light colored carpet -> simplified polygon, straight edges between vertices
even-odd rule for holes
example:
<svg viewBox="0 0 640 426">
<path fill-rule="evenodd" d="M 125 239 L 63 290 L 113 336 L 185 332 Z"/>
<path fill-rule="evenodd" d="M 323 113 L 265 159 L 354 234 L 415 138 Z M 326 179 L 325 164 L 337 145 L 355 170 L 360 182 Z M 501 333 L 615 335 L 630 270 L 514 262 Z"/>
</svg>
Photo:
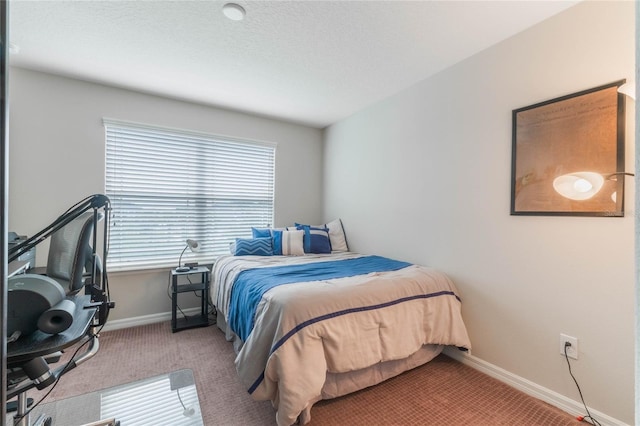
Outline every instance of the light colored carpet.
<svg viewBox="0 0 640 426">
<path fill-rule="evenodd" d="M 531 397 L 450 358 L 441 354 L 429 363 L 376 386 L 344 397 L 317 403 L 312 410 L 311 426 L 338 425 L 538 425 L 578 425 L 572 416 L 541 401 Z M 204 423 L 208 426 L 224 425 L 275 426 L 275 414 L 269 402 L 254 401 L 240 385 L 235 372 L 233 349 L 220 330 L 213 326 L 171 333 L 170 323 L 161 323 L 102 333 L 100 340 L 100 350 L 95 357 L 64 376 L 45 402 L 49 402 L 185 368 L 193 370 Z M 29 395 L 37 400 L 45 391 L 30 391 Z"/>
</svg>

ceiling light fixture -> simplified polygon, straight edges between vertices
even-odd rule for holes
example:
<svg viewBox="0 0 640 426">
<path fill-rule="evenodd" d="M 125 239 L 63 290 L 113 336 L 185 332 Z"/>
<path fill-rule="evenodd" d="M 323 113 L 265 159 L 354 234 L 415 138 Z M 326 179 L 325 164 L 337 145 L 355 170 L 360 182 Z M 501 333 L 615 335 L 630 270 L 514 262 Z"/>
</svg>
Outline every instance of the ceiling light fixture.
<svg viewBox="0 0 640 426">
<path fill-rule="evenodd" d="M 235 21 L 239 21 L 243 20 L 246 14 L 245 9 L 241 6 L 235 3 L 228 3 L 223 6 L 223 12 L 226 17 L 230 19 Z"/>
</svg>

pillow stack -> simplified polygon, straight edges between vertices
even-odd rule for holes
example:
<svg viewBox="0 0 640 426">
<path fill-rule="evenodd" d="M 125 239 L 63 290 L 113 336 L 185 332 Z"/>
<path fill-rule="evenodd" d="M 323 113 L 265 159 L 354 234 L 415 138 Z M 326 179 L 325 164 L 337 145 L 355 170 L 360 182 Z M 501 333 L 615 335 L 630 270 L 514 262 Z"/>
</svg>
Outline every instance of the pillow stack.
<svg viewBox="0 0 640 426">
<path fill-rule="evenodd" d="M 344 252 L 349 251 L 343 226 L 341 221 L 339 218 L 328 223 L 321 225 L 311 226 L 311 228 L 322 229 L 322 228 L 327 229 L 329 241 L 331 247 L 331 251 L 336 252 Z M 307 226 L 305 225 L 301 225 L 296 222 L 296 226 Z"/>
<path fill-rule="evenodd" d="M 231 254 L 238 256 L 249 255 L 269 256 L 273 255 L 294 256 L 300 256 L 308 253 L 319 254 L 335 252 L 348 251 L 345 233 L 340 218 L 326 224 L 320 225 L 311 225 L 295 223 L 295 227 L 279 228 L 252 228 L 252 238 L 236 238 L 235 243 L 231 244 Z"/>
</svg>

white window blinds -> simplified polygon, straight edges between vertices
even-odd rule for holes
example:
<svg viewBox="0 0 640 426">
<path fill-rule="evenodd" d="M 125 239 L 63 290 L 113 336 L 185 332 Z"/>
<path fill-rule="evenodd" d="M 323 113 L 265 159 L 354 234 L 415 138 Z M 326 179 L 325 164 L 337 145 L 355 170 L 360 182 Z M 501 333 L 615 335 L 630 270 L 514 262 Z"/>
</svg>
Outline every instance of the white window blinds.
<svg viewBox="0 0 640 426">
<path fill-rule="evenodd" d="M 275 144 L 259 143 L 178 130 L 158 128 L 104 119 L 106 142 L 106 195 L 110 198 L 112 207 L 109 254 L 107 258 L 109 270 L 127 270 L 177 266 L 178 258 L 188 238 L 198 240 L 201 251 L 192 254 L 187 248 L 182 261 L 212 262 L 216 255 L 229 252 L 229 243 L 237 237 L 251 237 L 251 226 L 264 227 L 273 224 Z"/>
</svg>

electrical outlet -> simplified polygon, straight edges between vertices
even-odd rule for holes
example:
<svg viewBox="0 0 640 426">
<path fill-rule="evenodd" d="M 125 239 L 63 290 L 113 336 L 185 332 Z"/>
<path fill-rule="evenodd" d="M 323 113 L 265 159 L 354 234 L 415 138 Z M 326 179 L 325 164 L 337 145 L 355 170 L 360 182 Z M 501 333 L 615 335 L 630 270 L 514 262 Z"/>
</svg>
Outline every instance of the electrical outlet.
<svg viewBox="0 0 640 426">
<path fill-rule="evenodd" d="M 578 339 L 574 337 L 563 334 L 560 334 L 560 354 L 564 356 L 565 354 L 565 343 L 570 343 L 570 346 L 566 348 L 566 355 L 570 358 L 577 360 L 578 358 Z"/>
</svg>

